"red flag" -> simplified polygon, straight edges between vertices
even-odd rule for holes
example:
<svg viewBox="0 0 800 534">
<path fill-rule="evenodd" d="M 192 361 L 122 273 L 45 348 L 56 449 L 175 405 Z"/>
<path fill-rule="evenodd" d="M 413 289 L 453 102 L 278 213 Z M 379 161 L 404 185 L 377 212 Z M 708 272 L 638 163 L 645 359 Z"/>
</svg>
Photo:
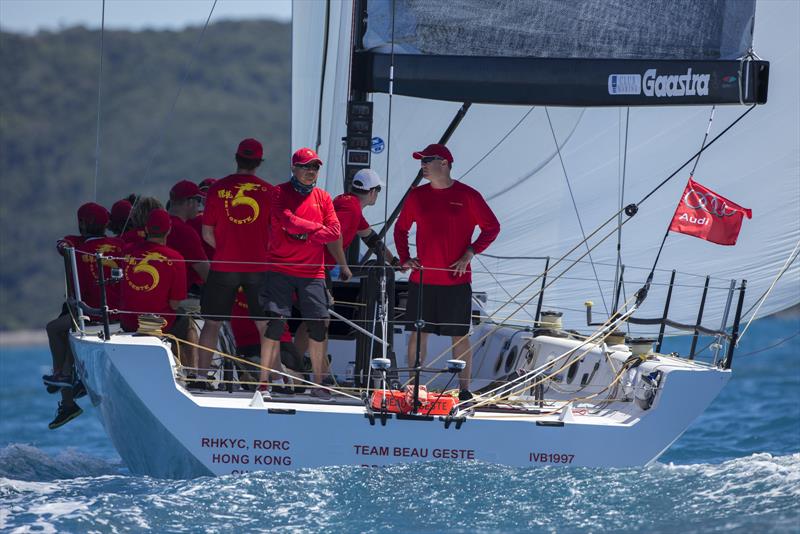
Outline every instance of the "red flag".
<svg viewBox="0 0 800 534">
<path fill-rule="evenodd" d="M 698 183 L 694 182 L 690 177 L 671 222 L 669 231 L 677 232 L 693 236 L 722 245 L 735 245 L 745 214 L 749 220 L 752 216 L 751 210 L 737 205 Z"/>
</svg>

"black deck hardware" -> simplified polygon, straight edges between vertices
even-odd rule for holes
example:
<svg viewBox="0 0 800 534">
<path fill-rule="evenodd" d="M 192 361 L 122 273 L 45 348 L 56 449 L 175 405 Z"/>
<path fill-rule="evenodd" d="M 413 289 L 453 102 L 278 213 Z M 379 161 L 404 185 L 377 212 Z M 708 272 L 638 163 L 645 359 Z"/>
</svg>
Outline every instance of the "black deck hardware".
<svg viewBox="0 0 800 534">
<path fill-rule="evenodd" d="M 554 427 L 562 427 L 566 424 L 562 421 L 537 421 L 536 424 L 537 426 Z"/>
<path fill-rule="evenodd" d="M 416 414 L 401 414 L 399 413 L 395 415 L 398 420 L 422 421 L 434 421 L 434 416 L 428 416 Z"/>
<path fill-rule="evenodd" d="M 268 408 L 268 413 L 270 414 L 283 415 L 293 415 L 297 414 L 295 409 L 283 408 Z"/>
</svg>

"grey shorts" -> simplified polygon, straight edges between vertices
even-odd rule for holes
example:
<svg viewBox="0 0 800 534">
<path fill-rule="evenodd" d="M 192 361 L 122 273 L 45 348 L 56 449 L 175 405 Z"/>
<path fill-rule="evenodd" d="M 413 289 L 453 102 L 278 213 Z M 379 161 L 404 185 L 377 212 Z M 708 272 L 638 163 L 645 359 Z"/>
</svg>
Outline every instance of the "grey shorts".
<svg viewBox="0 0 800 534">
<path fill-rule="evenodd" d="M 329 319 L 329 299 L 324 279 L 297 277 L 277 272 L 267 272 L 261 295 L 261 302 L 266 316 L 273 318 L 291 318 L 293 305 L 300 310 L 301 318 L 306 319 Z M 293 297 L 296 293 L 297 302 L 293 302 Z"/>
</svg>

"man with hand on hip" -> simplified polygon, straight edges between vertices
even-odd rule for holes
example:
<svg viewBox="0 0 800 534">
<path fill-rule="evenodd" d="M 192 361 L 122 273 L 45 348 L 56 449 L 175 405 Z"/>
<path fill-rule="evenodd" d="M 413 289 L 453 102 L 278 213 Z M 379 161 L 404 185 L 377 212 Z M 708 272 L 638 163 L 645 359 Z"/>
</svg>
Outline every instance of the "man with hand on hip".
<svg viewBox="0 0 800 534">
<path fill-rule="evenodd" d="M 500 230 L 499 222 L 479 192 L 451 177 L 453 157 L 445 145 L 433 144 L 420 151 L 413 153 L 413 157 L 421 161 L 422 176 L 430 182 L 409 191 L 394 230 L 394 237 L 403 270 L 411 269 L 406 316 L 409 320 L 405 328 L 412 331 L 408 345 L 408 361 L 410 366 L 414 360 L 418 343 L 420 343 L 420 365 L 424 363 L 429 333 L 452 336 L 453 358 L 464 360 L 467 365 L 460 375 L 460 400 L 468 400 L 473 397 L 469 391 L 472 356 L 468 335 L 471 323 L 472 298 L 470 261 L 474 255 L 482 252 L 495 240 Z M 413 224 L 416 224 L 417 257 L 410 256 L 408 235 Z M 419 341 L 414 325 L 418 312 L 424 322 Z M 477 226 L 481 232 L 473 242 L 472 237 Z M 423 267 L 425 272 L 420 286 L 420 271 Z M 418 301 L 421 292 L 422 302 Z"/>
</svg>

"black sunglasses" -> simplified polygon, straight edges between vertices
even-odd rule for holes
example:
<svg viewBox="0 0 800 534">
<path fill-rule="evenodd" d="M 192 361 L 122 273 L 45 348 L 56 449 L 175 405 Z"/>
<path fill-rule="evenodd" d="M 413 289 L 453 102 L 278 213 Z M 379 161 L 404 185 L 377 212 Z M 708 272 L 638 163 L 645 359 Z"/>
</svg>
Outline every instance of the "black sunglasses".
<svg viewBox="0 0 800 534">
<path fill-rule="evenodd" d="M 428 156 L 426 157 L 422 157 L 420 161 L 424 164 L 428 164 L 436 160 L 443 160 L 443 158 L 435 156 Z"/>
<path fill-rule="evenodd" d="M 295 165 L 297 168 L 313 170 L 316 171 L 320 169 L 320 165 L 316 163 L 309 163 L 307 164 L 297 164 Z"/>
</svg>

